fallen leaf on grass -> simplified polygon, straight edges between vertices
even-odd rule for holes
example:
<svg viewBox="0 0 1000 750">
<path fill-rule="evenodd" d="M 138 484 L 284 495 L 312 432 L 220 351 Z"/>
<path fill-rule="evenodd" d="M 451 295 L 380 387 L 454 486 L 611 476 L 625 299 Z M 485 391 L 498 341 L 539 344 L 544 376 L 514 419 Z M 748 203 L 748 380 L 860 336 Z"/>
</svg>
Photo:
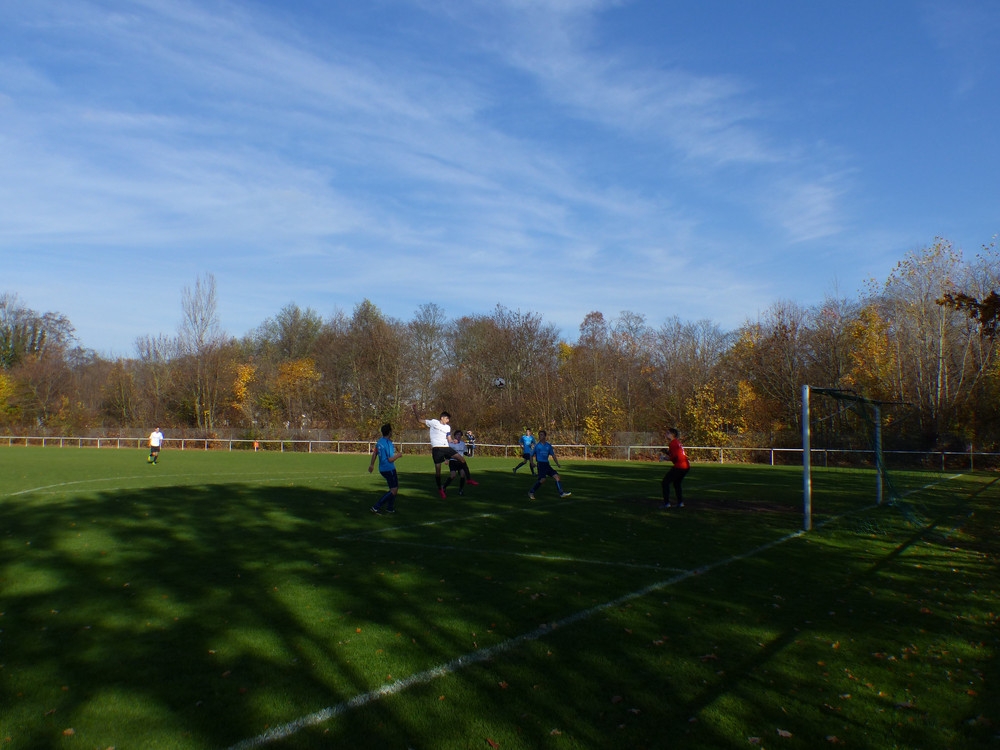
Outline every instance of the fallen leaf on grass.
<svg viewBox="0 0 1000 750">
<path fill-rule="evenodd" d="M 841 740 L 837 737 L 833 735 L 828 735 L 825 739 L 832 744 L 840 744 Z"/>
<path fill-rule="evenodd" d="M 759 737 L 748 737 L 748 742 L 753 745 L 756 745 L 761 743 L 761 738 Z"/>
<path fill-rule="evenodd" d="M 75 730 L 72 728 L 67 728 L 63 730 L 62 734 L 65 736 L 71 736 L 75 734 Z"/>
<path fill-rule="evenodd" d="M 611 701 L 612 704 L 617 704 L 623 701 L 623 700 L 622 696 L 615 695 L 617 696 L 612 696 Z"/>
<path fill-rule="evenodd" d="M 777 734 L 781 737 L 786 738 L 790 738 L 792 737 L 792 733 L 786 730 L 781 729 L 777 729 Z"/>
<path fill-rule="evenodd" d="M 498 743 L 493 740 L 489 738 L 486 738 L 486 742 L 488 743 L 490 747 L 495 749 L 500 747 Z"/>
<path fill-rule="evenodd" d="M 559 730 L 557 729 L 553 729 L 550 731 L 550 735 L 554 736 L 558 736 L 562 734 L 563 733 Z"/>
<path fill-rule="evenodd" d="M 712 653 L 701 656 L 700 659 L 703 663 L 710 660 L 718 660 L 719 657 L 715 653 Z"/>
<path fill-rule="evenodd" d="M 507 682 L 505 681 L 500 681 L 498 684 L 501 689 L 507 689 L 509 686 Z"/>
</svg>

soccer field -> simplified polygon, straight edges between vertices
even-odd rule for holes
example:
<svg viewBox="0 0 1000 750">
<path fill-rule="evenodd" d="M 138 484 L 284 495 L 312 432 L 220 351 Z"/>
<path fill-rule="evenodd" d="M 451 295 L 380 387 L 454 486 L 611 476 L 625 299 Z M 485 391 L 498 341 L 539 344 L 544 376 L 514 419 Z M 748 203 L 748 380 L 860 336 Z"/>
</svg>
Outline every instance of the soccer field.
<svg viewBox="0 0 1000 750">
<path fill-rule="evenodd" d="M 997 487 L 992 476 L 915 473 L 896 478 L 907 494 L 901 504 L 872 508 L 870 474 L 826 471 L 814 484 L 813 531 L 802 533 L 802 471 L 786 467 L 695 464 L 685 484 L 687 509 L 659 510 L 663 464 L 563 461 L 562 478 L 572 497 L 560 500 L 551 480 L 529 501 L 531 478 L 510 459 L 470 458 L 479 486 L 437 497 L 430 455 L 408 455 L 399 461 L 400 491 L 394 516 L 369 513 L 385 486 L 364 455 L 164 451 L 158 466 L 147 465 L 144 451 L 0 447 L 0 748 L 318 748 L 341 747 L 464 748 L 862 747 L 998 747 Z"/>
</svg>

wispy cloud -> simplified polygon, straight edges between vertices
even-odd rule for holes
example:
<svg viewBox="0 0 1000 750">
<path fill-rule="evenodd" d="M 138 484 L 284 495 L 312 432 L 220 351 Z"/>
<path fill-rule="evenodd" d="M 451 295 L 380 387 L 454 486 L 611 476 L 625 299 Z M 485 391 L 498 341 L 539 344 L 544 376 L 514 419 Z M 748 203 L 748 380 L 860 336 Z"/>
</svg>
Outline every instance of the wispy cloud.
<svg viewBox="0 0 1000 750">
<path fill-rule="evenodd" d="M 1000 7 L 967 0 L 934 1 L 922 3 L 924 25 L 931 38 L 951 60 L 956 78 L 956 95 L 963 96 L 970 94 L 986 79 L 996 79 L 997 71 L 995 62 L 1000 46 Z"/>
<path fill-rule="evenodd" d="M 732 323 L 746 305 L 771 296 L 772 288 L 740 275 L 739 262 L 746 250 L 731 241 L 758 231 L 766 242 L 801 243 L 836 234 L 843 227 L 841 200 L 852 186 L 842 166 L 777 133 L 775 104 L 749 74 L 707 74 L 678 63 L 666 68 L 602 36 L 602 19 L 631 5 L 607 0 L 397 0 L 390 9 L 406 18 L 381 34 L 352 35 L 317 5 L 317 25 L 301 20 L 286 6 L 179 0 L 35 0 L 12 11 L 0 43 L 0 200 L 8 214 L 0 223 L 0 247 L 47 253 L 60 246 L 100 253 L 97 260 L 149 254 L 159 286 L 187 283 L 204 270 L 216 273 L 222 304 L 240 312 L 238 332 L 272 314 L 291 298 L 324 311 L 369 297 L 398 315 L 446 295 L 459 311 L 488 311 L 496 302 L 552 314 L 569 332 L 594 307 L 641 310 L 654 319 L 686 306 L 708 310 L 695 315 Z M 132 271 L 126 278 L 140 300 L 152 282 Z M 122 284 L 120 272 L 106 266 L 95 284 Z M 135 323 L 142 330 L 159 312 Z M 398 43 L 420 37 L 420 47 Z M 745 217 L 738 229 L 730 214 Z"/>
</svg>

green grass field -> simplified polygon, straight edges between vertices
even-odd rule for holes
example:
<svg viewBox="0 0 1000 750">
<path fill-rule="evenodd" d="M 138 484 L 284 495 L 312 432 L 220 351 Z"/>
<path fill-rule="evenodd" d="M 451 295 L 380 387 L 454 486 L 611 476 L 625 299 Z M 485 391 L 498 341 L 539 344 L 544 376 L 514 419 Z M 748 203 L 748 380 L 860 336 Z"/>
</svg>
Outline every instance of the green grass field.
<svg viewBox="0 0 1000 750">
<path fill-rule="evenodd" d="M 402 483 L 395 516 L 374 516 L 368 509 L 385 489 L 380 475 L 367 473 L 368 456 L 169 451 L 152 467 L 142 451 L 0 447 L 0 748 L 505 748 L 1000 748 L 998 532 L 1000 487 L 990 475 L 907 474 L 896 477 L 907 498 L 896 506 L 871 508 L 871 474 L 830 470 L 814 479 L 813 531 L 802 534 L 802 471 L 783 467 L 695 464 L 685 483 L 687 509 L 658 510 L 663 464 L 563 461 L 562 477 L 573 498 L 559 499 L 551 481 L 529 502 L 530 475 L 511 473 L 512 459 L 472 458 L 479 485 L 443 500 L 435 494 L 430 455 L 408 455 L 397 463 Z"/>
</svg>

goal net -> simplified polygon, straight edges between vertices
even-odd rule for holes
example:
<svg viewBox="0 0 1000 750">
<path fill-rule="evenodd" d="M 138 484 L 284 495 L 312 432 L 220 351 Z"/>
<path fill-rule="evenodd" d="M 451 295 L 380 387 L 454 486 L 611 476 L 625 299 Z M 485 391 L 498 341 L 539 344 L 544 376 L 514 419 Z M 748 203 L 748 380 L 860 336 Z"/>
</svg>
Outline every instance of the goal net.
<svg viewBox="0 0 1000 750">
<path fill-rule="evenodd" d="M 855 393 L 833 388 L 821 388 L 805 385 L 802 394 L 802 425 L 804 504 L 804 529 L 812 529 L 812 514 L 818 479 L 823 481 L 822 489 L 828 510 L 838 513 L 856 509 L 859 498 L 868 505 L 891 504 L 901 496 L 888 469 L 883 448 L 883 408 L 887 403 L 866 398 Z"/>
</svg>

